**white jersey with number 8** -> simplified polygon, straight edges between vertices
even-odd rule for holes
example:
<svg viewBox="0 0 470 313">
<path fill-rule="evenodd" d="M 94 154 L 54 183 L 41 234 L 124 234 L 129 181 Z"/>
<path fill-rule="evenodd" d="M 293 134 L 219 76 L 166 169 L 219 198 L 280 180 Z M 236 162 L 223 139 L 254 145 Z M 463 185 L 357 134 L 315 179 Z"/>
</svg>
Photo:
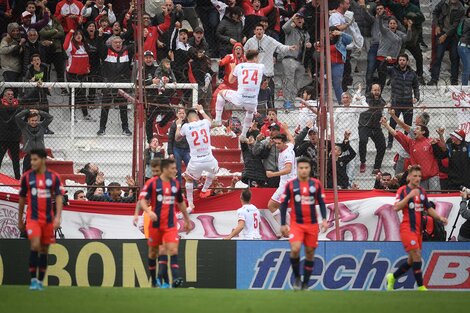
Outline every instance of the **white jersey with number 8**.
<svg viewBox="0 0 470 313">
<path fill-rule="evenodd" d="M 243 220 L 245 224 L 244 228 L 240 234 L 240 239 L 261 239 L 260 231 L 259 231 L 261 220 L 260 213 L 258 209 L 253 205 L 249 204 L 244 204 L 241 208 L 237 210 L 238 221 Z"/>
<path fill-rule="evenodd" d="M 198 162 L 205 161 L 213 159 L 211 143 L 210 134 L 210 128 L 211 124 L 207 119 L 197 121 L 184 124 L 181 128 L 180 132 L 181 136 L 185 136 L 190 147 L 190 152 L 191 160 Z"/>
<path fill-rule="evenodd" d="M 237 93 L 242 101 L 245 103 L 249 103 L 258 104 L 258 95 L 260 90 L 260 86 L 263 78 L 264 68 L 264 64 L 252 63 L 240 63 L 234 68 L 233 72 L 233 76 L 237 77 L 238 83 L 238 88 Z"/>
</svg>

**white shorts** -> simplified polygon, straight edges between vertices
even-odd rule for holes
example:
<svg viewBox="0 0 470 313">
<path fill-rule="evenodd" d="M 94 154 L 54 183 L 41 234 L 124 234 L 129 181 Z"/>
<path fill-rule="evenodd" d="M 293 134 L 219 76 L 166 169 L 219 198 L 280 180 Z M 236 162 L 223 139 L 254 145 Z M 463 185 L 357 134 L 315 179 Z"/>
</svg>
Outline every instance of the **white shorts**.
<svg viewBox="0 0 470 313">
<path fill-rule="evenodd" d="M 236 107 L 241 107 L 247 111 L 249 111 L 256 112 L 258 103 L 251 103 L 243 101 L 242 96 L 236 91 L 226 89 L 228 90 L 222 90 L 221 92 L 224 99 L 231 104 Z M 225 108 L 232 109 L 234 108 L 226 104 Z"/>
<path fill-rule="evenodd" d="M 281 202 L 282 195 L 283 195 L 285 191 L 286 183 L 282 183 L 282 181 L 279 186 L 271 198 L 271 200 L 272 200 L 280 204 Z"/>
<path fill-rule="evenodd" d="M 205 171 L 208 173 L 216 175 L 219 169 L 217 160 L 215 158 L 209 159 L 205 161 L 198 161 L 193 158 L 191 158 L 187 167 L 185 174 L 189 176 L 195 180 L 199 180 L 201 177 L 203 172 Z"/>
</svg>

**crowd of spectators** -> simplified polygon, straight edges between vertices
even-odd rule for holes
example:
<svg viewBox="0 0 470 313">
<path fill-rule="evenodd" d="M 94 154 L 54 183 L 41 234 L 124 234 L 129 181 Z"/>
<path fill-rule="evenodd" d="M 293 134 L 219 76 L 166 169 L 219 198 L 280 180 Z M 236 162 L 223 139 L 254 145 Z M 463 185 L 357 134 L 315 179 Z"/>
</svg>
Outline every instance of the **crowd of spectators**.
<svg viewBox="0 0 470 313">
<path fill-rule="evenodd" d="M 277 171 L 278 152 L 272 138 L 284 131 L 285 124 L 278 121 L 275 106 L 276 95 L 282 89 L 283 109 L 290 110 L 302 99 L 303 118 L 298 126 L 295 146 L 296 156 L 308 156 L 312 161 L 312 172 L 318 173 L 319 135 L 316 106 L 320 73 L 319 56 L 325 41 L 320 35 L 320 5 L 318 0 L 164 0 L 146 1 L 143 16 L 143 61 L 138 60 L 136 37 L 138 33 L 135 2 L 100 0 L 91 1 L 67 0 L 1 0 L 0 5 L 0 58 L 4 81 L 36 81 L 38 88 L 10 89 L 3 91 L 0 129 L 12 129 L 10 137 L 0 133 L 1 158 L 9 151 L 14 164 L 15 177 L 19 175 L 19 141 L 23 137 L 24 169 L 28 168 L 27 152 L 35 145 L 44 145 L 44 135 L 53 134 L 48 106 L 49 89 L 39 86 L 44 82 L 54 81 L 81 82 L 129 82 L 142 78 L 144 85 L 157 87 L 145 90 L 147 120 L 146 135 L 149 146 L 145 153 L 146 176 L 150 177 L 148 166 L 152 158 L 165 156 L 158 138 L 154 138 L 155 122 L 158 116 L 158 127 L 163 127 L 174 119 L 184 121 L 184 110 L 170 108 L 174 98 L 181 103 L 190 103 L 191 93 L 177 93 L 167 85 L 175 83 L 194 83 L 198 85 L 199 103 L 209 111 L 221 88 L 235 89 L 227 80 L 234 65 L 244 61 L 244 51 L 258 50 L 260 63 L 265 65 L 262 88 L 258 99 L 269 109 L 265 116 L 257 116 L 241 147 L 246 166 L 242 174 L 242 181 L 248 185 L 277 187 L 280 178 L 266 176 L 266 171 Z M 383 183 L 382 164 L 386 151 L 392 149 L 396 138 L 399 151 L 392 181 L 411 164 L 421 164 L 427 189 L 456 188 L 465 183 L 464 177 L 470 169 L 465 133 L 455 130 L 446 141 L 443 130 L 433 139 L 435 132 L 427 128 L 429 117 L 418 116 L 413 124 L 413 111 L 421 100 L 420 85 L 435 85 L 439 82 L 444 54 L 449 50 L 451 64 L 450 83 L 467 85 L 470 72 L 470 24 L 468 4 L 458 0 L 441 0 L 434 7 L 432 14 L 432 38 L 423 35 L 423 25 L 426 19 L 417 0 L 338 0 L 328 2 L 330 12 L 328 33 L 330 41 L 332 80 L 335 105 L 342 106 L 334 113 L 336 145 L 332 147 L 326 142 L 327 155 L 336 155 L 338 184 L 342 188 L 354 188 L 357 171 L 365 174 L 368 165 L 384 189 L 388 188 L 388 183 Z M 130 137 L 127 101 L 114 89 L 102 88 L 97 136 L 105 136 L 110 107 L 115 106 L 119 109 L 122 134 Z M 177 160 L 180 181 L 183 161 L 187 165 L 189 154 L 187 142 L 174 142 L 175 122 L 170 125 L 167 155 Z M 76 88 L 75 104 L 80 107 L 85 120 L 94 121 L 89 109 L 98 99 L 96 89 Z M 118 198 L 122 188 L 111 182 L 107 185 L 110 196 L 104 198 L 99 187 L 86 192 L 86 196 L 117 201 L 130 199 L 136 195 Z M 426 83 L 422 51 L 432 44 L 433 54 L 430 78 Z M 93 168 L 84 169 L 88 185 L 100 185 L 103 176 Z M 376 151 L 374 165 L 367 162 L 367 146 L 369 138 L 374 142 Z M 364 76 L 365 91 L 352 89 L 355 73 Z M 331 161 L 326 170 L 328 186 L 332 185 Z M 143 78 L 135 75 L 140 62 L 143 69 Z M 281 78 L 281 88 L 276 91 L 275 78 Z M 73 100 L 69 90 L 63 89 L 62 94 Z M 218 71 L 213 70 L 213 60 L 219 63 Z M 459 73 L 460 59 L 463 65 L 461 77 Z M 385 92 L 390 93 L 390 98 L 384 99 Z M 405 131 L 395 130 L 397 124 Z M 366 56 L 365 66 L 360 62 Z M 347 119 L 349 125 L 340 122 Z M 389 123 L 384 117 L 390 115 Z M 387 142 L 385 128 L 389 133 Z"/>
</svg>

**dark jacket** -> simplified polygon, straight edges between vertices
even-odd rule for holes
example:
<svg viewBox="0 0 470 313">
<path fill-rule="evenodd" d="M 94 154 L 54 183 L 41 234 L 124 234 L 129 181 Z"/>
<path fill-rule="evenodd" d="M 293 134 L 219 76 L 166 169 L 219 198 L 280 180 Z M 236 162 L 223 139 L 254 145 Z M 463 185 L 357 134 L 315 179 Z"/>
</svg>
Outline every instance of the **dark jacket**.
<svg viewBox="0 0 470 313">
<path fill-rule="evenodd" d="M 195 42 L 195 38 L 194 37 L 190 37 L 192 38 L 189 38 L 188 43 L 190 46 L 195 48 L 198 50 L 203 50 L 207 52 L 209 50 L 209 46 L 205 38 L 203 37 L 200 43 L 200 44 L 197 45 Z"/>
<path fill-rule="evenodd" d="M 29 104 L 38 105 L 36 104 L 44 105 L 48 105 L 47 95 L 49 94 L 49 90 L 47 88 L 36 87 L 32 88 L 25 88 L 24 93 L 22 99 L 22 104 Z M 33 65 L 31 63 L 28 67 L 25 74 L 25 81 L 29 82 L 33 80 L 33 77 L 35 82 L 50 82 L 50 69 L 48 65 L 44 63 L 41 63 L 39 72 L 35 70 Z"/>
<path fill-rule="evenodd" d="M 316 146 L 309 140 L 304 140 L 308 133 L 309 129 L 310 128 L 306 127 L 295 137 L 295 144 L 294 149 L 296 157 L 308 157 L 311 161 L 311 171 L 312 177 L 317 177 L 318 157 L 318 150 Z"/>
<path fill-rule="evenodd" d="M 52 18 L 52 25 L 47 25 L 39 31 L 40 41 L 48 40 L 53 42 L 53 44 L 47 47 L 43 46 L 41 50 L 42 54 L 41 56 L 43 61 L 47 60 L 45 59 L 46 55 L 55 53 L 59 53 L 63 52 L 63 43 L 65 39 L 65 33 L 63 28 L 61 24 L 54 18 Z"/>
<path fill-rule="evenodd" d="M 27 123 L 24 119 L 30 111 L 28 110 L 24 110 L 17 114 L 15 118 L 17 124 L 21 131 L 23 140 L 23 146 L 22 150 L 27 153 L 34 149 L 45 149 L 44 134 L 49 124 L 53 121 L 53 116 L 43 111 L 39 111 L 40 117 L 44 119 L 34 128 L 27 124 Z"/>
<path fill-rule="evenodd" d="M 154 155 L 152 159 L 152 157 L 150 148 L 146 148 L 144 151 L 144 163 L 146 166 L 150 166 L 150 163 L 153 158 L 164 158 L 164 153 L 161 152 L 161 150 L 154 152 Z"/>
<path fill-rule="evenodd" d="M 258 182 L 267 181 L 266 172 L 264 166 L 260 157 L 253 154 L 253 145 L 250 146 L 246 143 L 241 143 L 241 148 L 243 156 L 244 164 L 244 168 L 242 174 L 242 181 L 255 180 Z"/>
<path fill-rule="evenodd" d="M 174 149 L 175 147 L 179 149 L 189 150 L 189 145 L 185 137 L 178 141 L 175 140 L 176 128 L 176 122 L 173 122 L 169 129 L 168 138 L 168 155 L 174 154 Z"/>
<path fill-rule="evenodd" d="M 470 45 L 470 18 L 465 18 L 461 21 L 463 22 L 462 29 L 462 33 L 460 38 L 460 42 L 465 44 Z"/>
<path fill-rule="evenodd" d="M 390 9 L 395 17 L 403 24 L 404 17 L 412 17 L 415 26 L 421 26 L 425 19 L 425 18 L 419 7 L 411 3 L 406 6 L 402 6 L 400 3 L 396 3 L 390 0 L 383 0 L 382 2 Z M 357 22 L 357 16 L 356 19 Z"/>
<path fill-rule="evenodd" d="M 356 157 L 356 153 L 352 147 L 350 146 L 349 142 L 344 142 L 342 145 L 342 150 L 343 152 L 336 162 L 337 185 L 343 189 L 348 189 L 349 185 L 349 178 L 347 174 L 347 164 L 351 161 Z M 327 188 L 333 188 L 333 172 L 332 168 L 331 155 L 329 158 L 327 173 Z M 344 153 L 348 151 L 350 153 Z"/>
<path fill-rule="evenodd" d="M 461 201 L 460 204 L 460 208 L 459 213 L 466 221 L 462 224 L 459 232 L 459 236 L 470 240 L 470 202 L 466 201 Z"/>
<path fill-rule="evenodd" d="M 88 33 L 84 33 L 87 40 L 88 46 L 88 52 L 90 68 L 90 72 L 89 75 L 92 76 L 100 76 L 101 65 L 101 61 L 99 51 L 99 41 L 102 39 L 97 36 L 97 33 L 93 39 L 89 37 Z"/>
<path fill-rule="evenodd" d="M 320 10 L 320 6 L 317 7 L 313 5 L 315 1 L 311 1 L 310 3 L 306 4 L 299 10 L 305 17 L 305 28 L 308 32 L 310 36 L 310 41 L 313 42 L 319 40 L 320 32 L 318 31 L 321 27 L 320 26 L 320 17 L 321 15 Z"/>
<path fill-rule="evenodd" d="M 458 146 L 452 143 L 451 139 L 449 139 L 446 144 L 447 152 L 446 158 L 447 157 L 449 158 L 448 177 L 449 182 L 453 185 L 457 185 L 470 186 L 470 144 L 464 141 Z"/>
<path fill-rule="evenodd" d="M 16 123 L 15 116 L 19 113 L 20 109 L 19 109 L 18 105 L 10 106 L 6 106 L 2 103 L 0 103 L 0 141 L 15 142 L 19 142 L 21 137 L 21 131 Z"/>
<path fill-rule="evenodd" d="M 370 95 L 365 99 L 369 106 L 369 109 L 365 111 L 360 113 L 359 120 L 359 127 L 367 127 L 377 129 L 381 128 L 380 120 L 382 116 L 382 110 L 386 104 L 385 100 L 381 97 L 377 100 Z"/>
<path fill-rule="evenodd" d="M 94 195 L 95 188 L 90 188 L 90 189 L 87 193 L 87 199 L 90 201 L 106 202 L 123 203 L 132 203 L 136 201 L 135 191 L 132 196 L 126 197 L 119 197 L 119 199 L 115 200 L 113 200 L 110 196 L 106 194 L 100 195 Z"/>
<path fill-rule="evenodd" d="M 38 39 L 35 43 L 28 41 L 25 42 L 23 50 L 24 51 L 23 56 L 22 76 L 25 76 L 26 72 L 31 64 L 31 59 L 32 55 L 36 54 L 40 54 L 40 43 Z"/>
<path fill-rule="evenodd" d="M 131 77 L 131 67 L 133 56 L 134 51 L 132 46 L 124 46 L 123 44 L 121 51 L 116 51 L 111 47 L 107 47 L 104 40 L 98 40 L 98 49 L 100 56 L 102 60 L 102 75 L 107 82 L 129 82 Z"/>
<path fill-rule="evenodd" d="M 434 9 L 432 13 L 433 18 L 432 21 L 433 26 L 439 26 L 443 32 L 444 23 L 446 16 L 450 15 L 450 24 L 451 26 L 449 30 L 446 30 L 446 34 L 448 38 L 452 37 L 456 34 L 458 25 L 463 17 L 465 16 L 465 9 L 461 2 L 457 2 L 458 10 L 451 10 L 449 3 L 448 4 L 449 0 L 441 0 Z"/>
<path fill-rule="evenodd" d="M 354 14 L 354 19 L 356 22 L 360 30 L 362 36 L 365 37 L 372 37 L 371 29 L 375 21 L 374 17 L 370 15 L 365 7 L 361 7 L 356 1 L 351 1 L 350 4 L 350 9 Z"/>
<path fill-rule="evenodd" d="M 408 66 L 404 71 L 400 69 L 399 65 L 394 66 L 389 68 L 388 72 L 391 78 L 391 89 L 392 105 L 397 104 L 412 103 L 413 97 L 419 100 L 420 98 L 420 94 L 418 78 L 416 72 L 414 71 Z"/>
<path fill-rule="evenodd" d="M 232 44 L 230 43 L 230 39 L 234 39 L 238 42 L 242 42 L 243 36 L 243 26 L 242 22 L 238 22 L 226 16 L 220 22 L 217 28 L 216 33 L 216 37 L 219 43 L 219 48 L 224 50 L 231 51 L 232 49 Z"/>
<path fill-rule="evenodd" d="M 158 67 L 154 64 L 153 64 L 150 66 L 144 64 L 143 73 L 144 80 L 144 84 L 145 86 L 149 86 L 153 84 L 153 81 L 154 75 Z"/>
</svg>

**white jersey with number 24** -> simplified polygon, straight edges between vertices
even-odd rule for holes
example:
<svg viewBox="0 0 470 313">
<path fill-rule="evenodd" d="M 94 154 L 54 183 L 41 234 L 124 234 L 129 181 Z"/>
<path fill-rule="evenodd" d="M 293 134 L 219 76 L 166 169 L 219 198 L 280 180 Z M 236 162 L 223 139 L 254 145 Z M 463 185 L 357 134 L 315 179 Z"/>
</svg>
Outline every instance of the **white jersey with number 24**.
<svg viewBox="0 0 470 313">
<path fill-rule="evenodd" d="M 258 104 L 258 95 L 260 90 L 260 86 L 263 78 L 264 68 L 264 64 L 252 63 L 246 63 L 241 63 L 236 66 L 233 71 L 233 76 L 237 77 L 238 83 L 238 88 L 237 93 L 242 101 L 245 103 L 249 103 Z"/>
</svg>

